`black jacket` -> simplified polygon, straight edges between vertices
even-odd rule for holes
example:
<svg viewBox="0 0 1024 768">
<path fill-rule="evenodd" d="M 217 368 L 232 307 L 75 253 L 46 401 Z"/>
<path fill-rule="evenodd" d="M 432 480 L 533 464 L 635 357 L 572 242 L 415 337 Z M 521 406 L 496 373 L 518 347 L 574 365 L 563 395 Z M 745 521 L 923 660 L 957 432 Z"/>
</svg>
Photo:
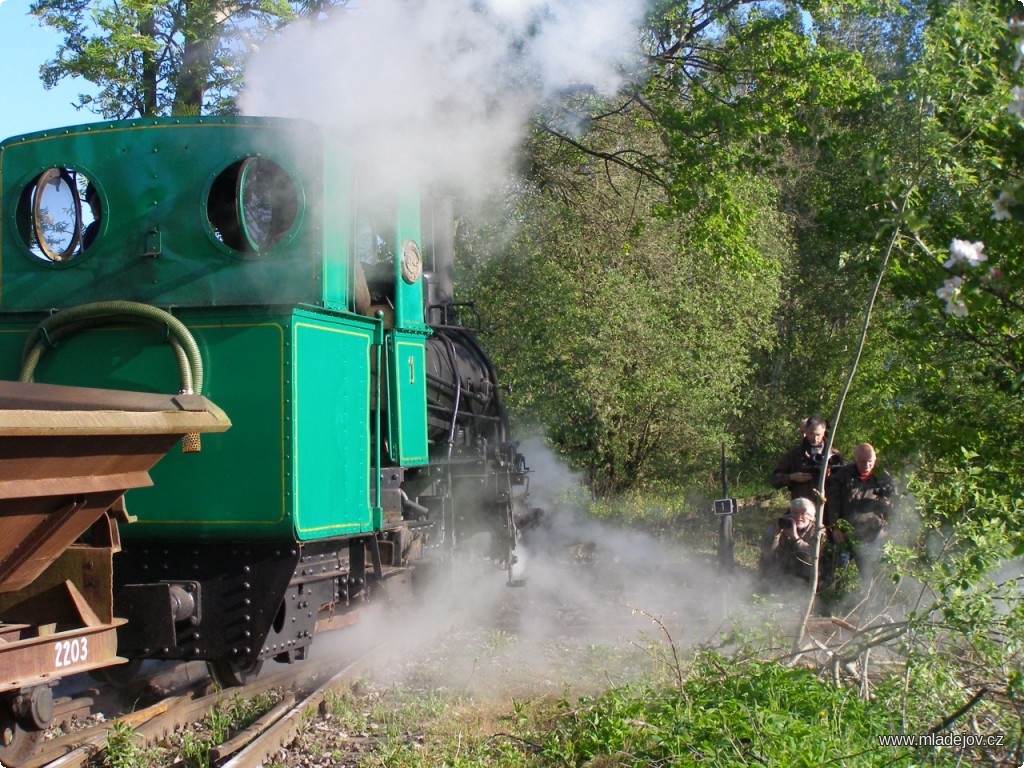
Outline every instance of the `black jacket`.
<svg viewBox="0 0 1024 768">
<path fill-rule="evenodd" d="M 840 519 L 845 519 L 853 525 L 857 538 L 863 541 L 872 541 L 886 528 L 896 487 L 889 473 L 884 470 L 876 470 L 863 481 L 855 464 L 844 466 L 832 473 L 828 486 L 828 501 L 825 511 L 825 525 L 830 526 Z"/>
<path fill-rule="evenodd" d="M 802 497 L 815 500 L 815 491 L 818 485 L 820 476 L 820 469 L 823 463 L 819 457 L 814 457 L 810 445 L 805 439 L 797 446 L 783 455 L 777 464 L 770 478 L 770 484 L 776 488 L 789 487 L 792 499 Z M 789 474 L 810 470 L 813 476 L 811 480 L 804 482 L 789 482 Z M 829 466 L 834 468 L 842 464 L 842 456 L 833 448 L 829 462 Z"/>
</svg>

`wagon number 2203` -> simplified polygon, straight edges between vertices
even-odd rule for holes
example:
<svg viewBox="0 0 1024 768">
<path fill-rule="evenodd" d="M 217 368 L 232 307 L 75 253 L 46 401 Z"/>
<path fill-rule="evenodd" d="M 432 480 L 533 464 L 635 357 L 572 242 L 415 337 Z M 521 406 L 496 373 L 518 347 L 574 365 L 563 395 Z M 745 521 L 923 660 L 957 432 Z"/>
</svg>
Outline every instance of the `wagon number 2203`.
<svg viewBox="0 0 1024 768">
<path fill-rule="evenodd" d="M 82 637 L 57 642 L 55 646 L 55 664 L 57 668 L 65 667 L 82 662 L 86 661 L 88 657 L 88 638 Z"/>
</svg>

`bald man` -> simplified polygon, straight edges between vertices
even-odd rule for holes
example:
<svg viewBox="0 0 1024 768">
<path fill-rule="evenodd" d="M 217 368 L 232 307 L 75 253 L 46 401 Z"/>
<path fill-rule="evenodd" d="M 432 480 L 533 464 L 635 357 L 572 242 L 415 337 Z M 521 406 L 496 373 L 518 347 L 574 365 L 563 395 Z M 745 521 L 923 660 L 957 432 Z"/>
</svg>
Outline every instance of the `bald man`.
<svg viewBox="0 0 1024 768">
<path fill-rule="evenodd" d="M 853 529 L 853 556 L 864 584 L 870 583 L 881 555 L 881 548 L 888 536 L 888 524 L 895 488 L 892 478 L 886 470 L 876 471 L 876 452 L 869 443 L 861 443 L 855 447 L 853 464 L 847 465 L 832 473 L 828 489 L 824 523 L 830 528 L 834 543 L 841 544 L 846 540 L 844 534 L 833 526 L 840 519 L 848 521 Z"/>
</svg>

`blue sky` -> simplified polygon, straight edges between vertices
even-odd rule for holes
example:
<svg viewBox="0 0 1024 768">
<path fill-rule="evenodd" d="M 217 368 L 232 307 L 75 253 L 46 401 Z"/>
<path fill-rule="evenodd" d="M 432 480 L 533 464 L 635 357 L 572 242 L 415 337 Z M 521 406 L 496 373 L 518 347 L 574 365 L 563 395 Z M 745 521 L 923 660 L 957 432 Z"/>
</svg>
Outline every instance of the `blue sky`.
<svg viewBox="0 0 1024 768">
<path fill-rule="evenodd" d="M 73 83 L 63 82 L 56 88 L 46 91 L 39 76 L 40 65 L 54 56 L 61 39 L 58 33 L 43 27 L 28 13 L 31 0 L 0 0 L 0 106 L 0 140 L 15 135 L 73 124 L 96 121 L 98 117 L 90 112 L 75 110 L 73 106 L 78 93 L 91 90 L 90 84 L 79 81 Z"/>
</svg>

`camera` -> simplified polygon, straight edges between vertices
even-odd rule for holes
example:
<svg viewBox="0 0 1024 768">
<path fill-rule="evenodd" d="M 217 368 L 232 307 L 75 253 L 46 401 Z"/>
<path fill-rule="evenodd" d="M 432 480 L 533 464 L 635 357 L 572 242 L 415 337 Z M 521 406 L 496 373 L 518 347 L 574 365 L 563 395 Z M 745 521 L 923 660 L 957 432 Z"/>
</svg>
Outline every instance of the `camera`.
<svg viewBox="0 0 1024 768">
<path fill-rule="evenodd" d="M 794 518 L 789 515 L 785 515 L 778 518 L 777 521 L 777 526 L 781 529 L 785 529 L 789 528 L 795 524 Z"/>
<path fill-rule="evenodd" d="M 806 457 L 799 471 L 816 475 L 820 473 L 826 462 L 823 453 L 813 453 Z M 839 455 L 833 454 L 829 458 L 827 464 L 830 469 L 836 469 L 842 464 Z"/>
</svg>

